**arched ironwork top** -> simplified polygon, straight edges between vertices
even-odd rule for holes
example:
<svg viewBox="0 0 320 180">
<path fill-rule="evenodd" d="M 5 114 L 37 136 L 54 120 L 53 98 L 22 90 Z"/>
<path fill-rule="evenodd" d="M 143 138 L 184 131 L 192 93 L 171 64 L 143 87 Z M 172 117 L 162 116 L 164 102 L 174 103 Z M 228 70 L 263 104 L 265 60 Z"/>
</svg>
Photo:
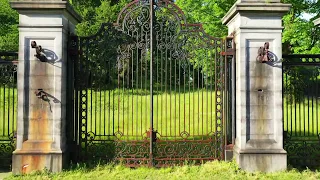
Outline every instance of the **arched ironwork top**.
<svg viewBox="0 0 320 180">
<path fill-rule="evenodd" d="M 171 14 L 175 15 L 179 19 L 181 24 L 187 24 L 185 15 L 184 14 L 182 10 L 175 4 L 169 0 L 156 0 L 154 3 L 154 9 L 156 10 L 160 8 L 164 8 L 168 10 Z M 143 0 L 134 0 L 133 2 L 129 3 L 126 7 L 121 10 L 118 16 L 116 23 L 118 26 L 122 24 L 127 14 L 131 13 L 133 11 L 137 8 L 144 6 L 150 6 L 149 1 Z"/>
</svg>

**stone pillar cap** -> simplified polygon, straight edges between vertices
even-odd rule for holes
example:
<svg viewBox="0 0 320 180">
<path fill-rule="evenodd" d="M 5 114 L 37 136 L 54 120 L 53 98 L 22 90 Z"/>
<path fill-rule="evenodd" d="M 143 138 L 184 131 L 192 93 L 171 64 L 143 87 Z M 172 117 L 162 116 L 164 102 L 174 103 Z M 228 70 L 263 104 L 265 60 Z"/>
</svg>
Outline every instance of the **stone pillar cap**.
<svg viewBox="0 0 320 180">
<path fill-rule="evenodd" d="M 260 13 L 278 13 L 283 14 L 289 11 L 291 7 L 291 4 L 285 4 L 278 2 L 281 0 L 238 0 L 230 9 L 225 16 L 221 20 L 224 25 L 226 25 L 237 13 L 241 12 Z"/>
<path fill-rule="evenodd" d="M 62 10 L 66 10 L 77 22 L 81 22 L 82 19 L 80 15 L 77 13 L 69 2 L 65 0 L 12 0 L 14 1 L 10 1 L 11 8 L 16 10 L 19 11 L 39 11 Z"/>
</svg>

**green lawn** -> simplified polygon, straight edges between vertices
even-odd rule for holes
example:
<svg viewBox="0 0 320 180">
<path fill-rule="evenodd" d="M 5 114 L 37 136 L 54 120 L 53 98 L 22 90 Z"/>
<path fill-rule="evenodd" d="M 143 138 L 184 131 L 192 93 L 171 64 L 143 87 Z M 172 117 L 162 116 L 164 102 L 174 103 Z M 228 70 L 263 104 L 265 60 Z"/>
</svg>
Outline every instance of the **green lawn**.
<svg viewBox="0 0 320 180">
<path fill-rule="evenodd" d="M 313 98 L 309 97 L 309 99 L 307 98 L 302 102 L 296 102 L 288 103 L 284 100 L 284 130 L 289 132 L 293 136 L 318 136 L 316 135 L 320 133 L 320 99 L 319 99 L 315 97 Z"/>
<path fill-rule="evenodd" d="M 87 125 L 87 131 L 95 133 L 97 135 L 111 135 L 114 133 L 122 133 L 127 138 L 135 138 L 140 139 L 150 127 L 150 96 L 148 92 L 139 90 L 111 90 L 109 91 L 88 91 L 88 111 L 87 116 L 88 120 Z M 178 136 L 183 132 L 192 136 L 208 135 L 214 133 L 216 125 L 215 122 L 215 91 L 197 90 L 199 91 L 180 93 L 157 93 L 153 97 L 154 104 L 153 109 L 154 118 L 153 119 L 154 129 L 163 137 L 169 138 L 171 137 Z"/>
<path fill-rule="evenodd" d="M 102 90 L 100 91 L 88 90 L 88 94 L 87 131 L 101 136 L 123 133 L 123 137 L 133 139 L 140 139 L 150 127 L 150 96 L 147 90 L 114 89 L 116 90 Z M 206 90 L 184 91 L 182 89 L 180 93 L 172 91 L 171 93 L 159 92 L 155 91 L 154 100 L 153 113 L 154 129 L 158 131 L 161 136 L 168 138 L 178 136 L 184 131 L 184 135 L 197 136 L 211 134 L 216 131 L 215 95 L 215 91 Z M 308 98 L 304 102 L 291 104 L 284 101 L 284 130 L 292 133 L 293 136 L 314 136 L 320 133 L 320 124 L 318 120 L 320 117 L 320 99 L 312 98 Z M 17 92 L 16 88 L 0 87 L 0 136 L 6 136 L 11 133 L 16 129 L 17 107 Z"/>
<path fill-rule="evenodd" d="M 183 179 L 190 180 L 206 180 L 204 179 L 213 180 L 228 179 L 233 180 L 237 179 L 242 180 L 267 180 L 271 179 L 280 180 L 315 180 L 320 179 L 320 173 L 317 171 L 312 171 L 308 170 L 304 171 L 291 170 L 273 173 L 262 173 L 258 172 L 254 173 L 250 173 L 239 169 L 237 165 L 234 162 L 215 161 L 209 162 L 200 166 L 187 166 L 164 168 L 157 169 L 153 168 L 142 167 L 135 169 L 129 168 L 119 165 L 112 165 L 98 166 L 92 169 L 81 167 L 77 167 L 72 170 L 68 170 L 61 173 L 57 173 L 55 174 L 47 172 L 36 172 L 30 175 L 18 176 L 12 175 L 4 179 L 9 180 L 20 179 L 27 180 L 35 179 L 39 180 L 60 179 L 66 180 L 83 179 L 99 179 L 103 180 L 108 179 L 117 180 L 130 179 L 134 180 L 138 179 L 167 180 L 179 180 Z"/>
<path fill-rule="evenodd" d="M 5 139 L 8 135 L 16 130 L 17 107 L 17 89 L 15 88 L 4 87 L 0 85 L 0 137 Z"/>
</svg>

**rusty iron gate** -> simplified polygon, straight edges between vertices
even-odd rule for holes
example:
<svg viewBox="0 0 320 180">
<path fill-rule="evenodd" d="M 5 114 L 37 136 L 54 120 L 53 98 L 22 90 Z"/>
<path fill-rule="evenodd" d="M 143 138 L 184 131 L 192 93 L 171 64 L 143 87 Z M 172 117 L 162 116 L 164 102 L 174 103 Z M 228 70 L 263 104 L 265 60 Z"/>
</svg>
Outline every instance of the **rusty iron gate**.
<svg viewBox="0 0 320 180">
<path fill-rule="evenodd" d="M 228 77 L 226 64 L 232 59 L 232 38 L 217 38 L 211 37 L 203 31 L 201 24 L 188 24 L 182 11 L 173 3 L 167 0 L 149 1 L 136 0 L 127 5 L 120 13 L 115 24 L 103 24 L 100 29 L 95 35 L 88 37 L 71 36 L 69 46 L 69 65 L 73 64 L 73 69 L 69 73 L 69 80 L 74 79 L 74 84 L 68 83 L 73 94 L 69 100 L 69 115 L 70 122 L 67 128 L 69 143 L 74 145 L 69 147 L 73 159 L 88 160 L 111 160 L 120 161 L 129 166 L 135 166 L 146 165 L 159 167 L 188 162 L 197 163 L 224 158 L 224 147 L 227 141 L 225 129 L 227 113 L 231 111 L 226 97 L 232 93 L 226 90 L 225 82 Z"/>
<path fill-rule="evenodd" d="M 299 55 L 283 55 L 283 103 L 284 123 L 283 121 L 284 129 L 284 148 L 288 154 L 288 163 L 295 168 L 320 168 L 320 128 L 319 124 L 320 116 L 320 55 L 318 54 L 313 55 L 301 54 Z"/>
<path fill-rule="evenodd" d="M 5 170 L 10 170 L 12 159 L 12 153 L 15 149 L 16 131 L 17 107 L 17 65 L 18 53 L 12 52 L 0 52 L 0 113 L 0 170 L 4 169 Z"/>
</svg>

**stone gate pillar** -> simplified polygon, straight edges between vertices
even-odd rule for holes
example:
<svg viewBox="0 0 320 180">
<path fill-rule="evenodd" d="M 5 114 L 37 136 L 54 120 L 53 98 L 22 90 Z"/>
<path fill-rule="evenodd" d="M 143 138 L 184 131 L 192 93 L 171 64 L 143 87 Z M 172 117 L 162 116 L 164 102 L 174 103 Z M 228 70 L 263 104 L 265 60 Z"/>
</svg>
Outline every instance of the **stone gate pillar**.
<svg viewBox="0 0 320 180">
<path fill-rule="evenodd" d="M 234 158 L 241 168 L 248 171 L 256 171 L 269 172 L 287 169 L 287 155 L 283 147 L 282 83 L 282 66 L 281 62 L 282 54 L 282 18 L 285 13 L 289 11 L 291 4 L 281 4 L 279 0 L 238 0 L 222 20 L 228 27 L 229 34 L 234 34 L 236 46 L 236 136 L 234 150 Z M 258 56 L 258 51 L 261 46 L 262 55 Z M 266 51 L 269 51 L 267 56 L 262 56 Z M 263 60 L 268 62 L 261 63 Z M 269 48 L 267 47 L 269 42 Z"/>
<path fill-rule="evenodd" d="M 35 170 L 40 170 L 47 169 L 54 172 L 60 172 L 65 161 L 66 141 L 66 105 L 67 59 L 67 46 L 68 34 L 74 32 L 75 26 L 80 20 L 80 16 L 76 13 L 67 1 L 63 0 L 39 1 L 41 0 L 17 0 L 11 2 L 11 7 L 19 12 L 19 54 L 18 77 L 18 111 L 17 134 L 17 145 L 16 149 L 13 153 L 13 174 L 28 173 Z"/>
</svg>

